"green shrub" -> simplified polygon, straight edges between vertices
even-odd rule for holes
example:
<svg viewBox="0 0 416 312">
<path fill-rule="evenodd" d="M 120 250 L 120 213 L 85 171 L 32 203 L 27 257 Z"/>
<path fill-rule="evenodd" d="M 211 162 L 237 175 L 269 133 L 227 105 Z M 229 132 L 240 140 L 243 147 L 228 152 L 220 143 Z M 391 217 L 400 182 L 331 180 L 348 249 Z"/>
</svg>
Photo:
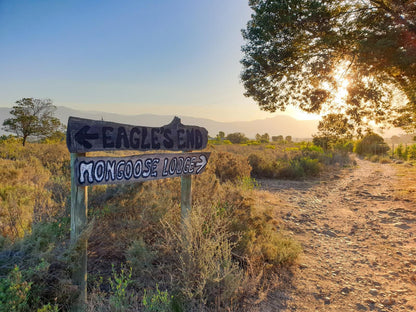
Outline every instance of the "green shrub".
<svg viewBox="0 0 416 312">
<path fill-rule="evenodd" d="M 308 157 L 304 157 L 300 159 L 301 166 L 302 166 L 306 176 L 311 177 L 318 176 L 321 171 L 321 164 L 320 164 L 318 159 L 312 159 Z"/>
<path fill-rule="evenodd" d="M 368 133 L 368 134 L 364 136 L 362 140 L 357 141 L 354 147 L 354 152 L 361 156 L 368 155 L 377 155 L 384 154 L 389 150 L 389 146 L 385 143 L 383 138 L 381 136 L 374 133 Z"/>
<path fill-rule="evenodd" d="M 321 172 L 322 166 L 317 159 L 312 159 L 308 156 L 306 157 L 302 157 L 296 158 L 291 160 L 289 166 L 281 168 L 278 174 L 282 177 L 290 179 L 298 179 L 306 177 L 312 177 L 316 176 Z"/>
<path fill-rule="evenodd" d="M 380 158 L 379 156 L 379 161 L 382 165 L 383 164 L 391 163 L 392 161 L 390 157 L 382 156 Z"/>
<path fill-rule="evenodd" d="M 255 177 L 259 177 L 274 178 L 278 176 L 279 162 L 265 157 L 265 156 L 259 153 L 254 153 L 256 154 L 250 154 L 248 157 L 248 161 L 250 165 L 252 168 L 251 174 Z"/>
<path fill-rule="evenodd" d="M 279 171 L 279 177 L 281 177 L 287 179 L 297 179 L 302 178 L 305 176 L 305 172 L 303 167 L 302 167 L 300 162 L 297 160 L 294 160 L 290 161 L 289 166 L 282 167 Z"/>
<path fill-rule="evenodd" d="M 152 267 L 152 262 L 155 257 L 154 251 L 153 253 L 144 241 L 141 236 L 138 240 L 133 241 L 127 252 L 126 258 L 130 265 L 134 270 L 135 274 L 142 274 L 146 271 L 151 271 Z"/>
<path fill-rule="evenodd" d="M 408 147 L 408 160 L 416 160 L 416 144 L 413 144 Z"/>
<path fill-rule="evenodd" d="M 109 280 L 110 286 L 110 292 L 109 303 L 111 307 L 112 311 L 119 312 L 126 311 L 129 307 L 131 302 L 135 300 L 134 295 L 128 292 L 127 288 L 131 282 L 132 273 L 132 269 L 126 270 L 126 268 L 122 266 L 119 274 L 116 272 L 113 265 L 112 270 L 112 276 Z"/>
<path fill-rule="evenodd" d="M 373 156 L 369 156 L 369 160 L 372 162 L 379 162 L 380 160 L 380 159 L 379 155 L 371 155 Z"/>
<path fill-rule="evenodd" d="M 266 261 L 280 266 L 285 264 L 285 266 L 290 265 L 294 263 L 298 257 L 302 249 L 300 244 L 296 241 L 285 234 L 282 231 L 268 230 L 259 240 L 257 243 L 261 246 L 261 251 Z"/>
<path fill-rule="evenodd" d="M 156 285 L 156 290 L 154 293 L 153 291 L 149 292 L 145 289 L 142 301 L 142 305 L 144 306 L 144 311 L 147 312 L 169 312 L 173 310 L 172 307 L 172 302 L 173 296 L 169 296 L 168 292 L 166 291 L 160 291 L 158 285 Z"/>
<path fill-rule="evenodd" d="M 5 279 L 0 279 L 0 312 L 8 312 L 13 311 L 20 312 L 31 311 L 31 310 L 28 304 L 28 296 L 31 287 L 31 283 L 23 280 L 21 271 L 20 271 L 18 266 L 15 267 L 8 275 Z"/>
<path fill-rule="evenodd" d="M 57 312 L 59 311 L 59 307 L 56 305 L 46 304 L 48 305 L 45 305 L 41 308 L 37 309 L 37 312 Z"/>
</svg>

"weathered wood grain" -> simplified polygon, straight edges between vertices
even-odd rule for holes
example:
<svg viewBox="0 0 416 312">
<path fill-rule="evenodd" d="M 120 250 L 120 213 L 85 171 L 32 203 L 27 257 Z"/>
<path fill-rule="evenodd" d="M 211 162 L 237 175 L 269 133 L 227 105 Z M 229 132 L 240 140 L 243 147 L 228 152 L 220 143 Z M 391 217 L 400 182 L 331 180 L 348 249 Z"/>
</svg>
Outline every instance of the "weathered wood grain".
<svg viewBox="0 0 416 312">
<path fill-rule="evenodd" d="M 149 151 L 154 150 L 183 151 L 200 150 L 206 147 L 208 140 L 208 133 L 205 128 L 194 126 L 183 125 L 178 117 L 175 117 L 171 123 L 167 125 L 159 127 L 152 127 L 136 126 L 104 121 L 100 121 L 80 118 L 76 117 L 69 117 L 67 129 L 67 145 L 70 152 L 75 153 L 98 151 L 125 150 L 132 150 Z"/>
<path fill-rule="evenodd" d="M 75 176 L 75 183 L 80 186 L 106 184 L 116 184 L 138 182 L 143 182 L 152 180 L 177 177 L 187 175 L 195 175 L 203 172 L 209 159 L 210 153 L 206 152 L 194 152 L 192 153 L 172 153 L 150 154 L 137 155 L 124 157 L 81 157 L 76 160 L 74 164 Z"/>
<path fill-rule="evenodd" d="M 181 219 L 184 220 L 188 217 L 189 212 L 191 211 L 192 205 L 192 176 L 188 175 L 189 176 L 182 176 L 181 179 Z"/>
<path fill-rule="evenodd" d="M 85 229 L 88 221 L 87 214 L 88 216 L 88 191 L 86 186 L 78 186 L 75 181 L 76 180 L 75 173 L 75 163 L 77 158 L 85 156 L 85 153 L 79 154 L 71 153 L 71 162 L 70 160 L 71 168 L 71 228 L 70 237 L 71 243 L 77 251 L 73 266 L 79 268 L 73 272 L 72 277 L 73 283 L 78 286 L 79 295 L 71 308 L 71 311 L 84 311 L 87 298 L 87 241 L 80 239 L 82 231 Z"/>
</svg>

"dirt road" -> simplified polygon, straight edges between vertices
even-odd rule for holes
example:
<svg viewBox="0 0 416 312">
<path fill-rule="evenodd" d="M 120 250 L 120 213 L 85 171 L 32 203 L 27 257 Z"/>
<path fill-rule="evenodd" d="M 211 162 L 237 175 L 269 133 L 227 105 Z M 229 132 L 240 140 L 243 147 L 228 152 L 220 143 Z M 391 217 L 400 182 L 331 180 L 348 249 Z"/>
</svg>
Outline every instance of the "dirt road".
<svg viewBox="0 0 416 312">
<path fill-rule="evenodd" d="M 292 182 L 273 180 L 260 180 L 263 189 L 284 200 L 288 204 L 277 212 L 284 221 L 284 226 L 302 243 L 304 251 L 298 267 L 282 289 L 270 294 L 268 299 L 258 307 L 260 311 L 416 311 L 416 202 L 400 196 L 397 183 L 398 179 L 395 166 L 388 164 L 377 164 L 357 159 L 357 166 L 345 169 L 335 175 L 324 177 L 316 181 L 302 182 Z"/>
</svg>

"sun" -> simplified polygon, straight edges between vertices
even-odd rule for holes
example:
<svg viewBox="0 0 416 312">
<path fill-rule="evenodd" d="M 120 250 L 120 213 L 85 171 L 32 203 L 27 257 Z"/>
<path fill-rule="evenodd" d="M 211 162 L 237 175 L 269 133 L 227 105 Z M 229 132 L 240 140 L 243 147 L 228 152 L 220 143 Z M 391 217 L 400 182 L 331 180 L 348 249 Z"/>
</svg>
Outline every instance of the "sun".
<svg viewBox="0 0 416 312">
<path fill-rule="evenodd" d="M 348 95 L 348 87 L 350 83 L 350 81 L 348 77 L 348 73 L 350 65 L 350 63 L 345 61 L 341 63 L 336 67 L 335 67 L 333 76 L 336 82 L 336 90 L 334 97 L 335 97 L 334 101 L 339 104 L 341 105 L 345 102 L 346 98 Z"/>
</svg>

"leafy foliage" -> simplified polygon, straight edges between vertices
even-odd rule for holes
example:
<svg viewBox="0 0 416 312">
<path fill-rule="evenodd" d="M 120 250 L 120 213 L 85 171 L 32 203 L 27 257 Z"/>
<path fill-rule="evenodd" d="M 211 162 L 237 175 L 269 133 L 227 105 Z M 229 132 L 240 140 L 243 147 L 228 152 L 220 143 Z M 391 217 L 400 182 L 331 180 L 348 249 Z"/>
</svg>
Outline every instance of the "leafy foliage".
<svg viewBox="0 0 416 312">
<path fill-rule="evenodd" d="M 353 151 L 359 155 L 367 155 L 382 154 L 386 153 L 389 149 L 389 146 L 385 143 L 383 138 L 380 136 L 374 133 L 371 133 L 371 132 L 366 135 L 361 140 L 357 141 Z"/>
<path fill-rule="evenodd" d="M 156 285 L 156 291 L 154 292 L 148 292 L 145 288 L 142 303 L 145 309 L 145 312 L 167 312 L 172 311 L 171 307 L 172 303 L 171 304 L 172 296 L 169 296 L 167 291 L 160 291 L 158 285 Z"/>
<path fill-rule="evenodd" d="M 119 274 L 116 272 L 113 265 L 112 270 L 112 276 L 109 280 L 111 290 L 111 294 L 109 300 L 110 305 L 113 311 L 117 312 L 126 311 L 129 306 L 130 302 L 134 300 L 134 295 L 128 293 L 127 288 L 131 282 L 132 272 L 132 268 L 126 271 L 126 268 L 122 267 Z"/>
<path fill-rule="evenodd" d="M 27 302 L 28 294 L 31 288 L 31 284 L 23 280 L 21 270 L 16 266 L 9 274 L 6 279 L 0 280 L 0 312 L 5 312 L 12 311 L 21 312 L 30 311 Z"/>
<path fill-rule="evenodd" d="M 330 149 L 337 143 L 344 143 L 353 138 L 355 131 L 354 126 L 345 115 L 341 114 L 328 114 L 322 118 L 318 125 L 318 133 L 313 136 L 313 143 L 318 146 L 320 146 L 326 150 Z"/>
<path fill-rule="evenodd" d="M 415 1 L 389 0 L 348 1 L 312 0 L 250 0 L 249 4 L 253 11 L 252 17 L 243 33 L 246 43 L 243 47 L 244 57 L 241 61 L 243 68 L 241 77 L 246 90 L 245 95 L 253 98 L 263 110 L 274 112 L 278 109 L 283 110 L 289 105 L 295 105 L 307 112 L 330 112 L 346 114 L 353 123 L 360 125 L 370 121 L 380 122 L 393 121 L 402 126 L 414 124 L 416 109 L 416 7 Z M 346 87 L 347 93 L 342 99 L 336 98 Z M 392 105 L 392 100 L 398 97 L 402 105 Z M 343 105 L 337 104 L 341 100 Z"/>
<path fill-rule="evenodd" d="M 23 146 L 25 145 L 26 141 L 29 136 L 43 137 L 54 136 L 54 137 L 59 136 L 57 133 L 62 126 L 58 118 L 52 116 L 56 108 L 49 99 L 44 99 L 24 98 L 15 102 L 18 105 L 14 105 L 10 113 L 14 116 L 5 120 L 3 124 L 5 130 L 16 133 L 16 135 L 23 138 Z"/>
<path fill-rule="evenodd" d="M 231 133 L 226 136 L 226 139 L 230 141 L 231 143 L 236 144 L 244 143 L 248 141 L 248 138 L 242 133 L 238 132 L 236 133 Z"/>
</svg>

